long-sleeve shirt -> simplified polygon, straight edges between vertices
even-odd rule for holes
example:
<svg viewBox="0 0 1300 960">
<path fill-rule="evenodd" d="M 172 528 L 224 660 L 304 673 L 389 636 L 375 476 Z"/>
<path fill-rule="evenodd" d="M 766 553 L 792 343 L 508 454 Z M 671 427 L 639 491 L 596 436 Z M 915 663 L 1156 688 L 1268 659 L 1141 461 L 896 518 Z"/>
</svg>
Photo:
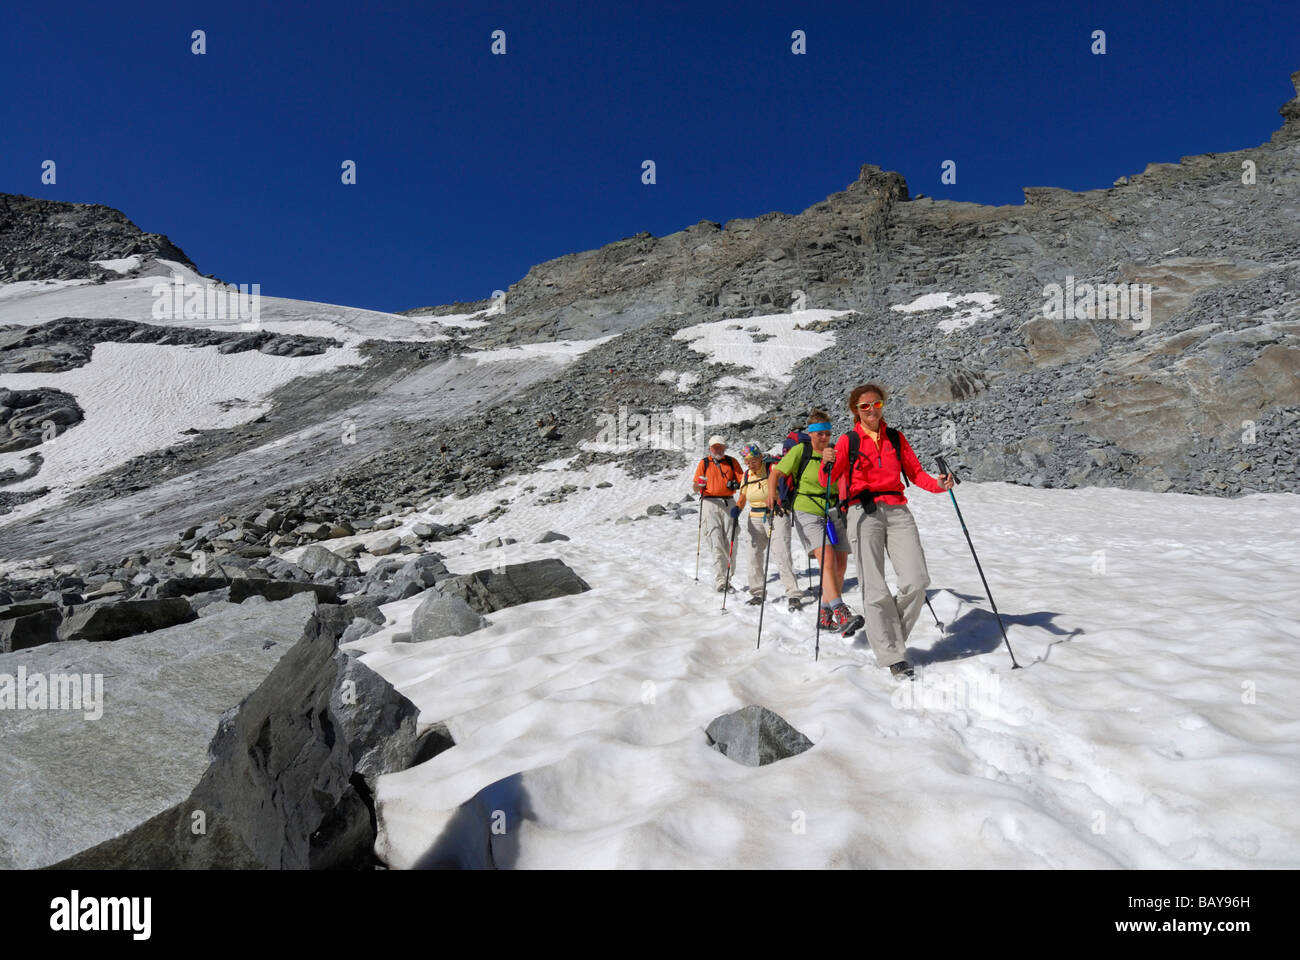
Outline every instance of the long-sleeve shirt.
<svg viewBox="0 0 1300 960">
<path fill-rule="evenodd" d="M 886 435 L 886 426 L 882 418 L 877 442 L 859 422 L 852 427 L 859 435 L 859 455 L 849 475 L 849 442 L 847 434 L 841 436 L 835 446 L 835 461 L 829 477 L 837 486 L 841 499 L 851 498 L 864 491 L 903 490 L 901 475 L 905 473 L 908 480 L 925 490 L 934 493 L 945 492 L 938 481 L 924 470 L 906 438 L 900 431 L 901 463 Z M 876 503 L 890 505 L 904 505 L 908 500 L 902 492 L 876 496 Z M 824 466 L 820 473 L 822 484 L 826 483 L 826 471 Z"/>
</svg>

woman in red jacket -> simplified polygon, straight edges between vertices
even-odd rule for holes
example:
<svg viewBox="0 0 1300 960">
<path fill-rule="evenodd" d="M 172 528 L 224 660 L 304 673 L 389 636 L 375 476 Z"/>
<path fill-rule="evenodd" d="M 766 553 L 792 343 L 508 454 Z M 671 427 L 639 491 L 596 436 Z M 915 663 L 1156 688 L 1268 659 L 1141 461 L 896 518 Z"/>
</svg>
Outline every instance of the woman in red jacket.
<svg viewBox="0 0 1300 960">
<path fill-rule="evenodd" d="M 858 448 L 855 460 L 850 464 L 850 434 L 841 435 L 834 449 L 822 453 L 832 481 L 838 484 L 840 503 L 848 502 L 847 528 L 862 590 L 864 627 L 879 665 L 890 667 L 892 675 L 911 675 L 912 669 L 905 659 L 906 640 L 924 604 L 929 577 L 917 529 L 903 492 L 904 478 L 934 494 L 952 489 L 953 479 L 947 474 L 936 479 L 924 471 L 905 436 L 885 424 L 882 413 L 886 391 L 874 384 L 862 384 L 853 390 L 848 401 Z M 885 581 L 884 560 L 887 552 L 898 578 L 898 593 L 891 596 Z"/>
</svg>

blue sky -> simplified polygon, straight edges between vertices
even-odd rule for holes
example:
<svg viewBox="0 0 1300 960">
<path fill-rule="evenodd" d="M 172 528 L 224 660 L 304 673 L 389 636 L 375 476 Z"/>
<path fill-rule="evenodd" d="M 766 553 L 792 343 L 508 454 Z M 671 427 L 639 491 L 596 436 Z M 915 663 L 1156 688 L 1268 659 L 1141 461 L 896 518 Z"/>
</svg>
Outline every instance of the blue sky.
<svg viewBox="0 0 1300 960">
<path fill-rule="evenodd" d="M 262 293 L 390 310 L 488 297 L 542 261 L 646 231 L 661 236 L 697 222 L 801 210 L 851 183 L 863 162 L 902 172 L 914 193 L 985 203 L 1021 203 L 1024 185 L 1099 188 L 1154 161 L 1257 145 L 1281 124 L 1276 109 L 1294 94 L 1287 76 L 1300 68 L 1300 3 L 893 3 L 384 3 L 320 3 L 7 4 L 0 40 L 0 191 L 117 207 L 145 230 L 167 234 L 206 272 L 236 283 L 261 283 Z M 807 33 L 807 55 L 790 53 L 794 29 Z M 207 54 L 190 53 L 194 29 L 206 30 Z M 489 52 L 495 29 L 506 31 L 506 56 Z M 57 184 L 41 184 L 41 163 L 57 162 Z M 1089 52 L 1095 29 L 1106 30 L 1106 55 Z M 357 163 L 357 184 L 340 183 L 344 160 Z M 641 184 L 641 163 L 657 164 L 657 184 Z M 941 164 L 956 161 L 957 183 L 941 184 Z"/>
</svg>

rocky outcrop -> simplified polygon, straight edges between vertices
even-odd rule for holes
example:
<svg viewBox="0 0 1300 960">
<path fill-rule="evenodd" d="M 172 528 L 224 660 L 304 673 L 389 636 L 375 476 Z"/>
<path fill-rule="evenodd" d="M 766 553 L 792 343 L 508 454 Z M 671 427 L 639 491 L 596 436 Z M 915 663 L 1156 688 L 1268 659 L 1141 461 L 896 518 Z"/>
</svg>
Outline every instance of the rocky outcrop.
<svg viewBox="0 0 1300 960">
<path fill-rule="evenodd" d="M 73 649 L 118 653 L 116 659 L 93 663 L 80 654 L 76 667 L 112 676 L 111 707 L 95 725 L 70 718 L 60 742 L 67 764 L 51 764 L 41 742 L 50 729 L 37 722 L 4 731 L 7 748 L 14 743 L 18 778 L 4 778 L 18 794 L 0 803 L 0 817 L 9 846 L 0 846 L 0 865 L 96 869 L 260 868 L 264 869 L 351 868 L 370 866 L 375 833 L 371 799 L 375 777 L 407 766 L 418 753 L 415 707 L 366 666 L 339 651 L 332 630 L 323 627 L 310 594 L 280 602 L 236 607 L 194 623 L 115 643 Z M 66 662 L 74 655 L 60 643 L 38 663 Z M 173 663 L 167 683 L 158 683 L 156 664 Z M 0 724 L 10 723 L 15 714 L 0 714 Z"/>
<path fill-rule="evenodd" d="M 103 205 L 60 202 L 10 194 L 0 194 L 0 283 L 24 280 L 101 278 L 116 279 L 121 275 L 97 265 L 93 261 L 122 259 L 134 256 L 165 259 L 196 269 L 187 256 L 165 236 L 143 232 L 119 211 Z"/>
<path fill-rule="evenodd" d="M 49 865 L 132 830 L 186 798 L 209 766 L 208 747 L 224 712 L 234 709 L 265 680 L 281 657 L 297 643 L 313 620 L 314 598 L 307 596 L 258 607 L 236 607 L 222 617 L 206 618 L 110 643 L 62 642 L 0 655 L 0 677 L 23 678 L 28 701 L 43 677 L 48 690 L 45 710 L 0 709 L 0 738 L 5 743 L 0 770 L 0 868 L 29 868 Z M 49 708 L 58 678 L 77 678 L 78 701 L 58 710 Z"/>
<path fill-rule="evenodd" d="M 62 618 L 56 604 L 47 602 L 31 602 L 0 606 L 0 654 L 54 642 L 58 640 L 58 628 Z"/>
<path fill-rule="evenodd" d="M 43 387 L 30 390 L 15 390 L 0 388 L 0 453 L 24 449 L 37 446 L 68 428 L 79 424 L 84 418 L 83 412 L 72 395 L 54 388 Z M 0 484 L 22 478 L 10 471 L 0 471 Z"/>
<path fill-rule="evenodd" d="M 111 319 L 63 318 L 36 325 L 0 327 L 0 373 L 61 372 L 77 368 L 89 362 L 95 345 L 102 342 L 141 343 L 195 346 L 216 346 L 223 355 L 253 350 L 271 355 L 295 357 L 321 354 L 329 348 L 342 346 L 342 342 L 333 338 L 277 333 L 268 330 L 235 332 Z"/>
<path fill-rule="evenodd" d="M 86 604 L 71 609 L 57 629 L 60 640 L 98 642 L 113 641 L 168 627 L 195 619 L 196 614 L 188 601 L 180 597 L 174 598 L 109 601 Z"/>
<path fill-rule="evenodd" d="M 659 239 L 645 232 L 594 250 L 564 256 L 535 266 L 506 292 L 505 314 L 483 330 L 476 331 L 476 342 L 485 345 L 553 339 L 585 339 L 625 332 L 666 316 L 700 308 L 764 307 L 772 311 L 788 309 L 797 288 L 822 301 L 876 282 L 886 253 L 885 241 L 897 206 L 907 199 L 907 186 L 901 175 L 864 164 L 857 181 L 796 217 L 779 212 L 721 224 L 705 221 Z"/>
</svg>

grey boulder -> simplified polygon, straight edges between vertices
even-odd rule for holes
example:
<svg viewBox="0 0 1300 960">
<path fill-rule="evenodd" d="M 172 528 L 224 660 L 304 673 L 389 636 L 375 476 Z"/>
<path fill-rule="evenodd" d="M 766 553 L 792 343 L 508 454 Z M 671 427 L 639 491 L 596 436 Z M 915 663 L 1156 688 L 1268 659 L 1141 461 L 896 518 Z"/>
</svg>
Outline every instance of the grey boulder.
<svg viewBox="0 0 1300 960">
<path fill-rule="evenodd" d="M 460 596 L 442 594 L 435 591 L 430 593 L 420 604 L 412 614 L 410 642 L 415 643 L 433 640 L 448 636 L 460 636 L 470 633 L 487 625 L 487 620 L 477 612 Z"/>
<path fill-rule="evenodd" d="M 520 604 L 580 593 L 589 590 L 590 586 L 562 561 L 554 558 L 508 565 L 498 570 L 487 569 L 438 582 L 438 588 L 443 594 L 461 596 L 473 609 L 483 613 L 489 613 Z"/>
<path fill-rule="evenodd" d="M 230 584 L 230 602 L 240 603 L 252 596 L 260 596 L 272 601 L 281 600 L 298 593 L 313 592 L 321 603 L 338 603 L 338 588 L 330 584 L 262 579 L 242 578 L 232 580 Z"/>
<path fill-rule="evenodd" d="M 303 570 L 315 576 L 331 577 L 356 576 L 361 573 L 356 561 L 339 556 L 321 545 L 313 544 L 305 549 L 299 558 L 297 563 Z"/>
<path fill-rule="evenodd" d="M 184 597 L 94 602 L 73 608 L 58 626 L 58 637 L 62 640 L 112 641 L 172 626 L 195 619 L 194 609 Z"/>
<path fill-rule="evenodd" d="M 719 716 L 710 723 L 705 733 L 709 744 L 730 759 L 747 766 L 761 766 L 802 753 L 813 746 L 811 741 L 777 714 L 761 706 L 750 705 L 732 713 Z"/>
<path fill-rule="evenodd" d="M 156 815 L 108 841 L 59 862 L 59 868 L 234 869 L 353 869 L 372 865 L 375 831 L 369 784 L 381 774 L 406 768 L 415 750 L 415 706 L 361 662 L 346 656 L 313 614 L 314 598 L 305 594 L 247 609 L 250 616 L 264 615 L 289 605 L 299 616 L 273 618 L 277 622 L 292 622 L 298 641 L 257 647 L 268 655 L 285 651 L 255 689 L 221 716 L 206 751 L 205 762 L 191 791 Z"/>
</svg>

